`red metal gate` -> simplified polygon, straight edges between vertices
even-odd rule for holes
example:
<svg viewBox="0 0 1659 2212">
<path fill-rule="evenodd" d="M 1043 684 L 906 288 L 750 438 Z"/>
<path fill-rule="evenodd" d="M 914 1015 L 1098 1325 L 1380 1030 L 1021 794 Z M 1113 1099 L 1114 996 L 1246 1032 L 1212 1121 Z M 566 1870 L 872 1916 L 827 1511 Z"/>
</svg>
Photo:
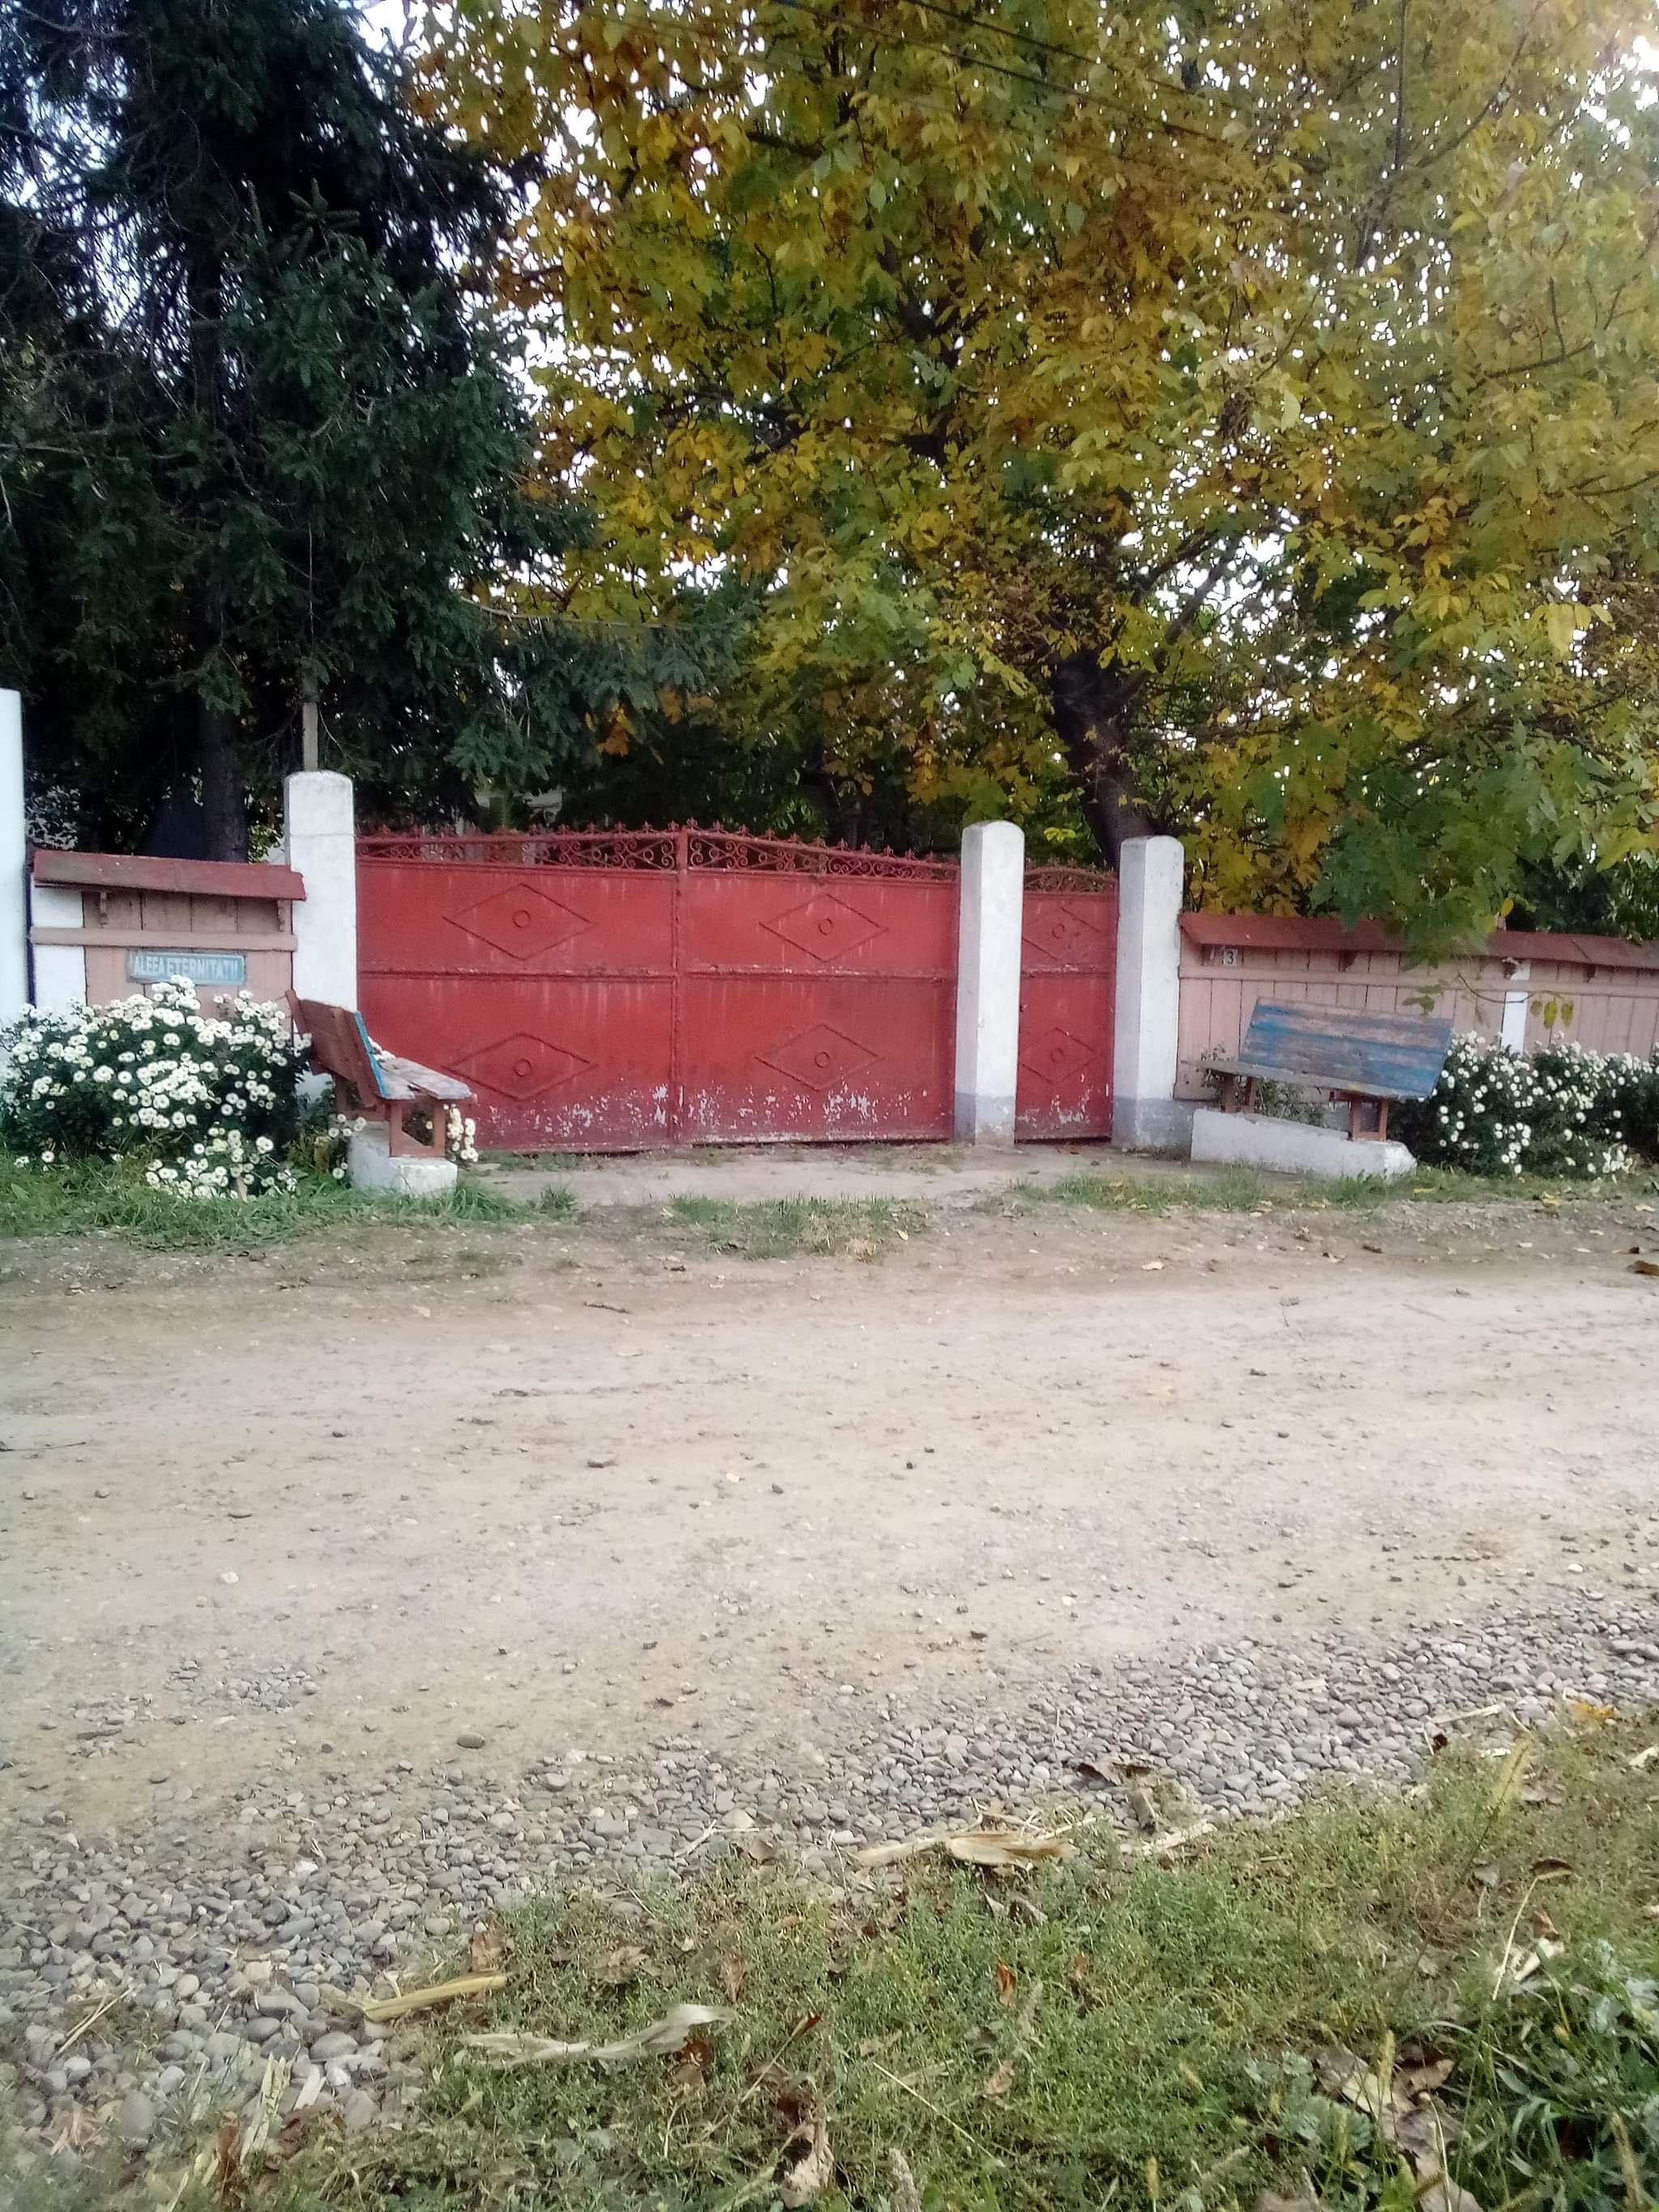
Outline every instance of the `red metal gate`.
<svg viewBox="0 0 1659 2212">
<path fill-rule="evenodd" d="M 956 866 L 693 830 L 659 833 L 556 832 L 540 836 L 368 837 L 358 842 L 359 961 L 362 1013 L 386 1047 L 463 1074 L 477 1089 L 480 1141 L 514 1149 L 624 1150 L 678 1143 L 948 1137 L 952 1118 L 957 885 Z"/>
<path fill-rule="evenodd" d="M 1118 908 L 1116 880 L 1092 870 L 1054 868 L 1028 871 L 1024 906 L 1019 1054 L 1016 1098 L 1016 1135 L 1021 1139 L 1103 1138 L 1110 1135 L 1113 1025 Z"/>
</svg>

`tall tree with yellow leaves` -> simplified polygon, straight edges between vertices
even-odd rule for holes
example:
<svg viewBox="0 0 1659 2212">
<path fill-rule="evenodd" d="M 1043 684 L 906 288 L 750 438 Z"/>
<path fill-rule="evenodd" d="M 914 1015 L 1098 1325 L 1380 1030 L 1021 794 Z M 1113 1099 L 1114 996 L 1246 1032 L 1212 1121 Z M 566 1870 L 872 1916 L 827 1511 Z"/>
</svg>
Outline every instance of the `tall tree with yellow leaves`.
<svg viewBox="0 0 1659 2212">
<path fill-rule="evenodd" d="M 1014 805 L 1057 765 L 1072 777 L 1105 854 L 1153 827 L 1184 834 L 1212 900 L 1324 901 L 1443 933 L 1499 913 L 1526 866 L 1620 864 L 1650 849 L 1656 820 L 1654 668 L 1644 638 L 1614 635 L 1603 610 L 1608 576 L 1647 575 L 1659 550 L 1659 124 L 1637 0 L 470 0 L 431 19 L 428 87 L 435 110 L 505 158 L 541 149 L 542 170 L 501 283 L 537 334 L 543 468 L 596 510 L 586 589 L 593 609 L 701 571 L 736 575 L 763 592 L 758 665 L 836 701 L 903 677 L 915 788 L 984 771 L 928 734 L 969 715 Z"/>
</svg>

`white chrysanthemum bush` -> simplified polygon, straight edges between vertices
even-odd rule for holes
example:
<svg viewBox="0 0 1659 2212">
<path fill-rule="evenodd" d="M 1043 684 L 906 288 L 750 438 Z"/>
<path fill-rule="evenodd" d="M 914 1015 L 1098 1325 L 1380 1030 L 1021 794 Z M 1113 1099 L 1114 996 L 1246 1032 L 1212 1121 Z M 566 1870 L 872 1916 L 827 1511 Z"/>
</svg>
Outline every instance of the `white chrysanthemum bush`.
<svg viewBox="0 0 1659 2212">
<path fill-rule="evenodd" d="M 1422 1103 L 1395 1112 L 1394 1125 L 1420 1160 L 1488 1176 L 1548 1175 L 1594 1178 L 1623 1171 L 1636 1152 L 1651 1154 L 1659 1140 L 1659 1059 L 1598 1054 L 1572 1043 L 1553 1044 L 1524 1058 L 1488 1036 L 1468 1032 L 1454 1038 L 1436 1090 Z"/>
<path fill-rule="evenodd" d="M 0 1039 L 0 1142 L 26 1162 L 47 1169 L 70 1159 L 139 1157 L 151 1186 L 185 1196 L 245 1198 L 295 1187 L 289 1155 L 301 1119 L 296 1080 L 304 1060 L 285 1008 L 240 994 L 218 1016 L 202 1013 L 192 986 L 175 977 L 155 987 L 153 994 L 55 1012 L 32 1009 Z"/>
</svg>

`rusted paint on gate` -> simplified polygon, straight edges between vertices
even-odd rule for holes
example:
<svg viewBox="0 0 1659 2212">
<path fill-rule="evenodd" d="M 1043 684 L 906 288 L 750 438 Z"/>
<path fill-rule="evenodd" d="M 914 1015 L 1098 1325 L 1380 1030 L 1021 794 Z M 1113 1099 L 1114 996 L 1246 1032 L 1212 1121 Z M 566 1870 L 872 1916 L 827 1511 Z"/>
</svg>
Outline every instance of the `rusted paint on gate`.
<svg viewBox="0 0 1659 2212">
<path fill-rule="evenodd" d="M 933 1138 L 951 1133 L 958 884 L 954 866 L 702 830 L 495 837 L 373 837 L 359 841 L 359 931 L 362 1009 L 377 1041 L 468 1078 L 477 1090 L 481 1139 L 520 1149 L 624 1150 L 682 1142 Z"/>
<path fill-rule="evenodd" d="M 1027 872 L 1023 924 L 1020 1045 L 1016 1099 L 1016 1135 L 1025 1139 L 1108 1137 L 1111 1129 L 1111 1074 L 1118 905 L 1114 878 L 1082 869 L 1036 869 Z"/>
</svg>

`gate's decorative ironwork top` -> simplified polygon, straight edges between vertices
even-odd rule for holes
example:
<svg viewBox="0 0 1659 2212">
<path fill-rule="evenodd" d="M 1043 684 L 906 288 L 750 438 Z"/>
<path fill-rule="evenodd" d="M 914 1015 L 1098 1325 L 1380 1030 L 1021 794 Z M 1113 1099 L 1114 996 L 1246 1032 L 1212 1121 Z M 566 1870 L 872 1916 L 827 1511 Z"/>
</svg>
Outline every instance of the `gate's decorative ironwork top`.
<svg viewBox="0 0 1659 2212">
<path fill-rule="evenodd" d="M 1105 893 L 1115 889 L 1116 877 L 1109 871 L 1077 866 L 1030 866 L 1025 872 L 1025 889 L 1032 893 Z"/>
<path fill-rule="evenodd" d="M 365 834 L 356 841 L 361 860 L 484 864 L 512 867 L 559 866 L 635 871 L 718 870 L 894 880 L 950 880 L 958 872 L 956 861 L 764 837 L 691 824 L 663 831 L 554 830 L 531 832 L 439 834 Z"/>
<path fill-rule="evenodd" d="M 357 855 L 367 860 L 482 864 L 520 867 L 546 866 L 672 871 L 678 866 L 678 839 L 672 832 L 552 831 L 498 833 L 371 833 L 357 838 Z"/>
</svg>

